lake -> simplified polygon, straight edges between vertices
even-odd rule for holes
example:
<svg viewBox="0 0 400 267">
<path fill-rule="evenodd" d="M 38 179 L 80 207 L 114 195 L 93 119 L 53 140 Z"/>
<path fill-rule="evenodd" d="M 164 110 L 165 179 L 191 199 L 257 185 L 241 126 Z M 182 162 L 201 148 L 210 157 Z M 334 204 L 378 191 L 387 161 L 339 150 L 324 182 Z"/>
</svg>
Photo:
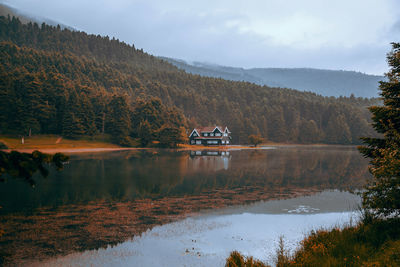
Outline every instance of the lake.
<svg viewBox="0 0 400 267">
<path fill-rule="evenodd" d="M 274 249 L 278 236 L 284 235 L 291 249 L 310 230 L 321 227 L 331 227 L 349 222 L 354 216 L 353 211 L 359 203 L 359 198 L 350 192 L 360 190 L 370 177 L 367 167 L 367 160 L 361 157 L 356 148 L 344 146 L 290 146 L 250 150 L 211 151 L 139 150 L 72 155 L 69 163 L 62 172 L 51 171 L 50 178 L 44 179 L 36 176 L 37 186 L 33 189 L 19 180 L 10 180 L 0 186 L 1 227 L 6 233 L 1 239 L 0 252 L 5 264 L 17 263 L 30 265 L 39 260 L 77 265 L 151 265 L 158 266 L 162 263 L 171 265 L 223 265 L 224 259 L 231 250 L 238 249 L 267 261 L 272 261 Z"/>
</svg>

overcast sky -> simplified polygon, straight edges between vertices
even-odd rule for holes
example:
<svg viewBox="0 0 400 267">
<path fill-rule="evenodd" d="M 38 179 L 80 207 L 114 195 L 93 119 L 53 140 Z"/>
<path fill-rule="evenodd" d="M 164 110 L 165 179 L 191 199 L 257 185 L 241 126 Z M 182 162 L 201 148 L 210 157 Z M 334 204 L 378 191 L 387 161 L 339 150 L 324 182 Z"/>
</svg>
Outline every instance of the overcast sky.
<svg viewBox="0 0 400 267">
<path fill-rule="evenodd" d="M 372 74 L 382 74 L 387 71 L 386 54 L 390 49 L 390 42 L 400 41 L 400 0 L 241 0 L 118 0 L 0 0 L 1 2 L 33 15 L 51 19 L 89 33 L 99 34 L 117 38 L 144 50 L 154 55 L 178 58 L 190 61 L 198 61 L 245 68 L 256 67 L 304 67 L 332 69 L 354 70 Z"/>
</svg>

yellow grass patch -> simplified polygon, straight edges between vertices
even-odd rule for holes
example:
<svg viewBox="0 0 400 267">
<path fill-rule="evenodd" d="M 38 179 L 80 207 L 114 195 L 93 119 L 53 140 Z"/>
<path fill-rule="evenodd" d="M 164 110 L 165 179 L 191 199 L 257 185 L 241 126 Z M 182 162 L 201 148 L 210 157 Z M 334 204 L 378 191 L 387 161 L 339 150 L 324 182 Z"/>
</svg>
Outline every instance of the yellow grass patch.
<svg viewBox="0 0 400 267">
<path fill-rule="evenodd" d="M 0 142 L 4 143 L 9 149 L 20 150 L 28 150 L 35 149 L 39 150 L 46 149 L 71 149 L 94 148 L 121 148 L 117 145 L 113 144 L 107 142 L 87 139 L 82 139 L 76 140 L 66 139 L 56 135 L 37 135 L 39 136 L 25 137 L 24 139 L 24 143 L 22 143 L 22 139 L 20 138 L 8 136 L 0 136 Z"/>
</svg>

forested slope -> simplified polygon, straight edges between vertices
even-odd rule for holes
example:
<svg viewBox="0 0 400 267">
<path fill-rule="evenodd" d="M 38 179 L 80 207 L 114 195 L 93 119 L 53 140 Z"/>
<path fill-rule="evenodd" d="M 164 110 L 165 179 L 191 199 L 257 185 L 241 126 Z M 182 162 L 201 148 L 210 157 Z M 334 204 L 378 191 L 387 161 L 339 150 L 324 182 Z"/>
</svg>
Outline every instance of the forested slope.
<svg viewBox="0 0 400 267">
<path fill-rule="evenodd" d="M 271 88 L 246 82 L 235 82 L 185 73 L 168 63 L 122 42 L 112 39 L 45 25 L 23 24 L 17 19 L 0 17 L 0 56 L 1 60 L 0 101 L 0 132 L 24 135 L 31 129 L 35 133 L 51 133 L 69 136 L 90 135 L 103 132 L 117 136 L 123 141 L 125 137 L 140 138 L 145 143 L 159 137 L 158 133 L 165 127 L 187 127 L 218 124 L 229 125 L 235 143 L 245 143 L 249 134 L 259 134 L 268 140 L 280 142 L 309 143 L 336 143 L 345 144 L 358 143 L 358 137 L 371 134 L 366 107 L 377 101 L 360 98 L 342 98 L 324 97 L 311 93 L 306 93 L 288 89 Z"/>
</svg>

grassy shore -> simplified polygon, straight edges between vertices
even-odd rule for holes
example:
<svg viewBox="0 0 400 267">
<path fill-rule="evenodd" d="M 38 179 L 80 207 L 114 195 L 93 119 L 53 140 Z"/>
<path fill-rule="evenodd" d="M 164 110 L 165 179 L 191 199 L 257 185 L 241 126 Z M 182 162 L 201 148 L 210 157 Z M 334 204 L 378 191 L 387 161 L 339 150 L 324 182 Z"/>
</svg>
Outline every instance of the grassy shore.
<svg viewBox="0 0 400 267">
<path fill-rule="evenodd" d="M 29 153 L 33 152 L 34 150 L 38 150 L 44 153 L 54 153 L 58 152 L 67 153 L 93 152 L 110 151 L 134 149 L 141 148 L 139 147 L 127 148 L 112 143 L 109 136 L 83 137 L 79 139 L 68 139 L 55 135 L 37 135 L 30 137 L 24 137 L 24 143 L 20 137 L 0 135 L 0 149 L 5 149 L 6 151 L 13 150 Z M 245 149 L 262 149 L 266 146 L 276 147 L 297 146 L 331 146 L 326 144 L 299 144 L 277 143 L 264 143 L 256 147 L 249 145 L 238 145 L 216 146 L 208 146 L 184 144 L 178 144 L 178 150 L 222 150 Z M 147 148 L 154 148 L 158 147 L 157 142 L 155 141 Z"/>
<path fill-rule="evenodd" d="M 364 218 L 362 222 L 355 226 L 349 226 L 342 229 L 335 228 L 331 230 L 320 230 L 313 232 L 301 242 L 300 247 L 290 256 L 282 246 L 277 250 L 276 261 L 277 266 L 400 266 L 400 218 L 383 220 Z M 226 262 L 226 266 L 233 267 L 247 266 L 245 267 L 255 266 L 264 267 L 269 265 L 265 264 L 250 257 L 245 257 L 234 250 Z"/>
<path fill-rule="evenodd" d="M 16 150 L 22 152 L 31 152 L 35 150 L 39 150 L 43 152 L 49 153 L 62 152 L 75 152 L 73 151 L 81 152 L 103 150 L 114 150 L 125 149 L 121 147 L 105 140 L 101 140 L 101 138 L 91 138 L 74 140 L 70 139 L 66 139 L 59 136 L 53 135 L 41 135 L 29 137 L 25 137 L 23 144 L 21 138 L 18 138 L 10 136 L 6 136 L 2 135 L 0 138 L 0 143 L 2 143 L 10 150 Z"/>
<path fill-rule="evenodd" d="M 24 142 L 22 144 L 22 139 L 17 137 L 0 135 L 0 143 L 4 144 L 7 148 L 6 150 L 15 150 L 29 153 L 35 150 L 39 150 L 45 153 L 52 153 L 61 152 L 65 153 L 80 152 L 112 151 L 119 150 L 134 149 L 136 148 L 128 148 L 119 146 L 108 141 L 107 137 L 81 138 L 83 139 L 68 139 L 55 135 L 40 135 L 24 138 Z M 217 150 L 240 149 L 258 149 L 261 147 L 247 146 L 204 146 L 184 144 L 179 144 L 177 149 L 184 150 Z M 157 147 L 156 142 L 149 147 Z M 2 149 L 1 145 L 0 149 Z"/>
</svg>

